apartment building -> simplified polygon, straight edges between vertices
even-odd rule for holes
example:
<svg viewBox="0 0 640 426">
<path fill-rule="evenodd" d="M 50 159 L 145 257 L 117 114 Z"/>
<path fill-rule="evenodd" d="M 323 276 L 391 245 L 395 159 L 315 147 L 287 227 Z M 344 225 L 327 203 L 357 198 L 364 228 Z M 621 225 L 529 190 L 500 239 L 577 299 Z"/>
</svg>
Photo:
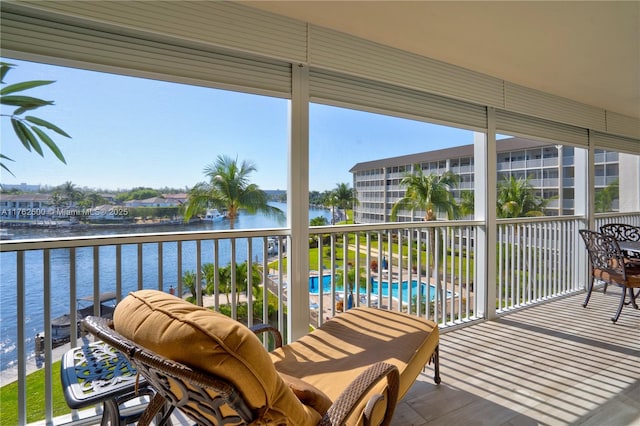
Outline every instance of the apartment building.
<svg viewBox="0 0 640 426">
<path fill-rule="evenodd" d="M 448 170 L 459 176 L 459 186 L 453 190 L 454 197 L 460 201 L 462 191 L 474 190 L 474 146 L 470 144 L 455 147 L 359 163 L 352 167 L 353 183 L 359 203 L 353 210 L 356 223 L 381 223 L 390 220 L 391 209 L 395 202 L 404 196 L 405 190 L 399 183 L 418 164 L 426 174 L 442 174 Z M 549 215 L 574 215 L 575 165 L 574 147 L 548 143 L 516 137 L 497 140 L 497 177 L 499 181 L 506 177 L 527 178 L 539 195 L 548 201 L 545 213 Z M 595 184 L 596 190 L 607 186 L 617 181 L 619 176 L 619 153 L 610 151 L 596 150 L 595 161 Z M 415 211 L 412 218 L 404 212 L 399 213 L 397 221 L 419 220 L 424 216 L 424 212 Z M 615 211 L 619 210 L 619 200 L 615 199 L 611 207 Z"/>
</svg>

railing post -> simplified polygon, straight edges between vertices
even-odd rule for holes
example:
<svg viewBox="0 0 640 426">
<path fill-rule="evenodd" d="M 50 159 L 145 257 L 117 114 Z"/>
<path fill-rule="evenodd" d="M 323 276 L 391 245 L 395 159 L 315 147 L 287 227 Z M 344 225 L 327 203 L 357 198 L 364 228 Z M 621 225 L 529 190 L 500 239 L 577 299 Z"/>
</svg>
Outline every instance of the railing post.
<svg viewBox="0 0 640 426">
<path fill-rule="evenodd" d="M 576 228 L 574 233 L 575 242 L 577 249 L 575 259 L 576 274 L 578 286 L 586 286 L 588 263 L 587 253 L 584 245 L 578 232 L 579 228 L 595 229 L 595 218 L 594 214 L 595 204 L 595 168 L 594 164 L 595 158 L 595 148 L 591 142 L 591 132 L 589 132 L 589 145 L 588 149 L 575 149 L 574 156 L 574 175 L 576 184 L 583 186 L 575 188 L 574 195 L 574 211 L 576 215 L 584 217 L 583 223 Z"/>
<path fill-rule="evenodd" d="M 25 252 L 20 250 L 17 254 L 16 266 L 17 288 L 17 314 L 18 318 L 17 325 L 18 380 L 18 421 L 19 425 L 26 425 L 27 421 L 26 406 L 26 365 L 27 355 L 25 346 L 25 324 L 24 319 L 26 318 L 25 287 Z"/>
<path fill-rule="evenodd" d="M 288 197 L 287 210 L 288 226 L 291 232 L 286 248 L 288 260 L 287 265 L 288 284 L 287 305 L 287 319 L 288 341 L 292 341 L 301 337 L 308 333 L 310 312 L 309 305 L 309 291 L 308 286 L 309 264 L 308 254 L 309 244 L 308 240 L 309 232 L 309 123 L 309 71 L 307 66 L 302 64 L 292 64 L 292 96 L 289 113 L 290 125 L 289 155 L 288 164 Z"/>
</svg>

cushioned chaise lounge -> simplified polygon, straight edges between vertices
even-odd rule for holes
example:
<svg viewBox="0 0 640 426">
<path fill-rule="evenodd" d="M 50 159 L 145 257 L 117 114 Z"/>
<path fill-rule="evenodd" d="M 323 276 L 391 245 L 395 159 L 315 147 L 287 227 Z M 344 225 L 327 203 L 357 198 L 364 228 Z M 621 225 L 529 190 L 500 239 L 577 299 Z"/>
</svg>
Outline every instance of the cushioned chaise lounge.
<svg viewBox="0 0 640 426">
<path fill-rule="evenodd" d="M 262 342 L 249 328 L 225 316 L 159 291 L 141 290 L 130 294 L 117 305 L 112 325 L 106 320 L 93 317 L 85 321 L 85 327 L 91 332 L 124 352 L 158 392 L 148 411 L 152 414 L 163 402 L 178 408 L 201 424 L 225 424 L 222 419 L 232 420 L 232 424 L 286 424 L 298 426 L 324 424 L 385 424 L 389 422 L 397 401 L 404 396 L 426 364 L 433 361 L 435 371 L 434 380 L 439 384 L 438 357 L 438 324 L 400 313 L 372 308 L 355 308 L 339 315 L 299 340 L 267 352 Z M 149 415 L 143 417 L 142 422 L 149 420 Z"/>
</svg>

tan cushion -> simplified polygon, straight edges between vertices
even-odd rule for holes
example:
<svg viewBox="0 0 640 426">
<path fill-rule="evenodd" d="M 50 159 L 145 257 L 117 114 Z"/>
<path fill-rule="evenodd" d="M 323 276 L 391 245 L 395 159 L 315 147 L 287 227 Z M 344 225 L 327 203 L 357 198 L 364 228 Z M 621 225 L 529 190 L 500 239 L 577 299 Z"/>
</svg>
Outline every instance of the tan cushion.
<svg viewBox="0 0 640 426">
<path fill-rule="evenodd" d="M 355 308 L 338 315 L 311 333 L 290 344 L 275 350 L 270 354 L 278 372 L 297 377 L 314 386 L 334 401 L 360 373 L 376 362 L 385 361 L 397 366 L 400 373 L 399 399 L 404 396 L 431 357 L 440 340 L 437 324 L 433 322 L 396 312 L 372 308 Z"/>
<path fill-rule="evenodd" d="M 199 307 L 169 294 L 154 290 L 142 290 L 130 294 L 118 304 L 114 313 L 114 324 L 116 331 L 139 344 L 163 356 L 202 371 L 209 372 L 232 383 L 239 389 L 250 408 L 262 412 L 261 421 L 266 423 L 300 425 L 316 425 L 320 419 L 320 415 L 300 402 L 276 372 L 269 355 L 258 338 L 247 327 L 228 317 L 205 308 Z"/>
<path fill-rule="evenodd" d="M 321 391 L 314 386 L 301 379 L 281 373 L 280 375 L 284 381 L 298 398 L 301 402 L 312 407 L 321 415 L 325 414 L 332 404 L 332 401 Z"/>
</svg>

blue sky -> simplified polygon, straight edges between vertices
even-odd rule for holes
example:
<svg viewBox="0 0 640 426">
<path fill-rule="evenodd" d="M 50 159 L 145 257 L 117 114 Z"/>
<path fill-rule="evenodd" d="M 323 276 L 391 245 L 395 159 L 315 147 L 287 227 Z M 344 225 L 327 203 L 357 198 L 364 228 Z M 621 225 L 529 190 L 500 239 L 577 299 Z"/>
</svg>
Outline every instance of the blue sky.
<svg viewBox="0 0 640 426">
<path fill-rule="evenodd" d="M 24 94 L 55 101 L 55 105 L 41 108 L 29 113 L 58 125 L 71 135 L 72 140 L 55 135 L 54 139 L 66 158 L 68 164 L 61 163 L 47 150 L 43 158 L 24 149 L 14 134 L 7 118 L 2 116 L 1 133 L 1 153 L 16 161 L 7 163 L 15 177 L 1 170 L 0 182 L 4 184 L 28 183 L 55 186 L 70 181 L 79 187 L 117 190 L 142 186 L 153 187 L 187 188 L 204 179 L 203 169 L 221 154 L 253 162 L 258 170 L 250 176 L 263 189 L 287 189 L 288 100 L 200 87 L 46 65 L 2 58 L 6 62 L 18 65 L 4 78 L 7 84 L 30 80 L 56 80 L 53 84 L 30 90 Z M 321 191 L 334 188 L 340 182 L 352 183 L 350 168 L 359 162 L 473 143 L 472 132 L 459 129 L 324 105 L 312 104 L 310 108 L 310 189 Z"/>
</svg>

